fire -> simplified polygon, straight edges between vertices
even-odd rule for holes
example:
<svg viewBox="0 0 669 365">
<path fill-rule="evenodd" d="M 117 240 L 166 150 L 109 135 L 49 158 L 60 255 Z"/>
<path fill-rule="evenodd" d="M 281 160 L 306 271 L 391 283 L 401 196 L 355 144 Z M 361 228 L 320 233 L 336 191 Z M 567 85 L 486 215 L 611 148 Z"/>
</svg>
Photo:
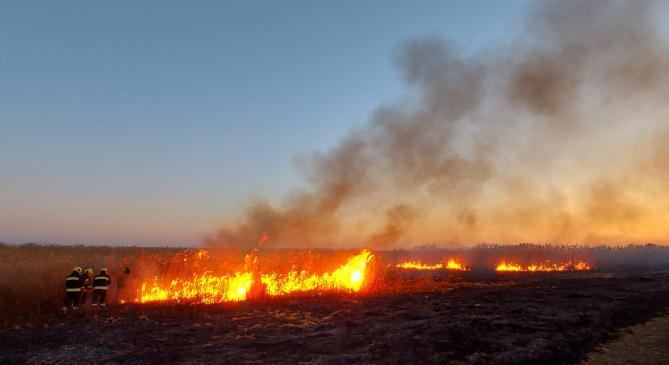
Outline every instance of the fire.
<svg viewBox="0 0 669 365">
<path fill-rule="evenodd" d="M 245 259 L 247 263 L 245 272 L 235 272 L 234 274 L 217 276 L 208 271 L 194 275 L 190 278 L 176 278 L 167 285 L 162 286 L 157 277 L 152 284 L 145 282 L 141 288 L 140 302 L 144 303 L 156 301 L 175 301 L 179 302 L 190 301 L 201 302 L 206 304 L 241 301 L 247 300 L 251 294 L 257 292 L 261 295 L 277 296 L 300 292 L 356 292 L 360 291 L 365 281 L 368 265 L 373 257 L 372 253 L 366 249 L 357 255 L 351 258 L 344 264 L 331 273 L 317 274 L 310 273 L 304 270 L 300 271 L 292 270 L 286 274 L 270 273 L 260 273 L 257 269 L 257 255 L 247 255 Z M 206 254 L 197 253 L 200 259 Z"/>
<path fill-rule="evenodd" d="M 447 263 L 446 268 L 450 270 L 459 270 L 464 271 L 468 270 L 463 264 L 453 259 L 449 259 Z"/>
<path fill-rule="evenodd" d="M 573 265 L 574 270 L 579 271 L 585 271 L 592 270 L 592 268 L 586 263 L 582 261 L 576 261 Z"/>
<path fill-rule="evenodd" d="M 495 271 L 518 271 L 541 272 L 547 272 L 580 271 L 585 271 L 592 270 L 591 266 L 581 260 L 569 261 L 562 263 L 551 263 L 548 261 L 542 262 L 538 264 L 532 264 L 524 267 L 515 263 L 508 263 L 503 259 L 496 267 Z"/>
<path fill-rule="evenodd" d="M 495 270 L 498 271 L 523 271 L 522 267 L 521 266 L 517 264 L 509 263 L 507 265 L 506 261 L 501 261 L 497 266 Z"/>
<path fill-rule="evenodd" d="M 360 291 L 365 278 L 367 266 L 373 256 L 369 250 L 363 250 L 361 253 L 349 259 L 347 263 L 341 266 L 333 272 L 320 275 L 310 274 L 306 271 L 292 271 L 285 275 L 279 275 L 275 273 L 261 275 L 261 281 L 265 289 L 266 293 L 272 296 L 283 295 L 296 292 L 319 291 L 349 291 L 356 292 Z"/>
<path fill-rule="evenodd" d="M 407 262 L 396 265 L 396 267 L 404 269 L 423 270 L 435 270 L 444 268 L 443 264 L 439 263 L 434 265 L 429 265 L 423 264 L 419 262 Z"/>
<path fill-rule="evenodd" d="M 437 270 L 442 269 L 455 270 L 459 270 L 464 271 L 468 270 L 463 264 L 458 261 L 454 259 L 448 259 L 446 265 L 439 263 L 433 265 L 429 265 L 418 262 L 407 262 L 401 263 L 396 265 L 397 268 L 417 270 Z"/>
<path fill-rule="evenodd" d="M 260 297 L 273 297 L 301 293 L 354 293 L 370 287 L 369 283 L 371 279 L 370 263 L 374 256 L 369 250 L 363 250 L 347 259 L 343 264 L 330 271 L 324 273 L 301 269 L 297 269 L 298 265 L 284 271 L 263 271 L 259 256 L 260 248 L 267 237 L 263 237 L 256 247 L 244 257 L 244 265 L 230 261 L 214 262 L 220 265 L 239 265 L 239 270 L 223 274 L 211 271 L 211 257 L 206 250 L 186 250 L 176 255 L 164 266 L 162 274 L 144 282 L 137 296 L 130 301 L 143 303 L 161 301 L 210 304 L 228 302 L 237 302 Z M 574 260 L 556 263 L 546 260 L 524 266 L 518 263 L 503 258 L 495 268 L 496 271 L 535 272 L 555 272 L 592 270 L 591 266 L 583 260 Z M 466 271 L 470 270 L 458 258 L 444 258 L 440 263 L 428 264 L 417 261 L 409 261 L 389 266 L 403 269 L 418 270 L 455 270 Z"/>
</svg>

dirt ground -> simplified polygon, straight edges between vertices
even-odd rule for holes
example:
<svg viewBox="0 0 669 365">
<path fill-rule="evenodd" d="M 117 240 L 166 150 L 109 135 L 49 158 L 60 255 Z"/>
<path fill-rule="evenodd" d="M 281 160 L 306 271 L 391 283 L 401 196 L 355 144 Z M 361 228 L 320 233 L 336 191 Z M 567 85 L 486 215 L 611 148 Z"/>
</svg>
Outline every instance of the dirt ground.
<svg viewBox="0 0 669 365">
<path fill-rule="evenodd" d="M 603 365 L 607 364 L 614 365 L 622 364 L 635 365 L 669 365 L 669 315 L 656 318 L 646 323 L 637 325 L 624 329 L 620 337 L 612 341 L 599 346 L 587 358 L 582 365 Z"/>
<path fill-rule="evenodd" d="M 320 364 L 391 363 L 551 364 L 580 362 L 599 345 L 616 338 L 621 328 L 645 322 L 669 309 L 669 272 L 640 274 L 558 273 L 497 275 L 485 278 L 462 277 L 441 281 L 421 291 L 397 290 L 391 293 L 348 296 L 298 297 L 212 306 L 176 305 L 144 305 L 118 306 L 96 315 L 88 313 L 0 330 L 0 363 L 72 364 L 77 363 L 124 363 L 147 364 L 180 363 L 316 363 Z"/>
</svg>

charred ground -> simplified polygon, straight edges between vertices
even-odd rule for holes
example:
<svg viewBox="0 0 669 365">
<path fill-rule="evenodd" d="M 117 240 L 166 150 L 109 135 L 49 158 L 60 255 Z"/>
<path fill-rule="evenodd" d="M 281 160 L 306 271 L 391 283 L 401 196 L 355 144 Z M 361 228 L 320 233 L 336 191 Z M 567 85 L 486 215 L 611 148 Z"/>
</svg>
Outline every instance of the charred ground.
<svg viewBox="0 0 669 365">
<path fill-rule="evenodd" d="M 112 307 L 107 313 L 96 316 L 89 314 L 66 318 L 56 318 L 39 324 L 0 331 L 0 341 L 3 348 L 0 363 L 200 363 L 204 362 L 219 363 L 364 363 L 379 362 L 402 363 L 571 363 L 580 360 L 598 344 L 615 336 L 617 329 L 645 321 L 669 309 L 669 271 L 656 272 L 505 274 L 460 273 L 448 276 L 437 282 L 432 281 L 433 274 L 401 275 L 384 279 L 398 281 L 393 289 L 380 293 L 350 296 L 297 297 L 211 306 L 179 305 L 139 305 Z"/>
</svg>

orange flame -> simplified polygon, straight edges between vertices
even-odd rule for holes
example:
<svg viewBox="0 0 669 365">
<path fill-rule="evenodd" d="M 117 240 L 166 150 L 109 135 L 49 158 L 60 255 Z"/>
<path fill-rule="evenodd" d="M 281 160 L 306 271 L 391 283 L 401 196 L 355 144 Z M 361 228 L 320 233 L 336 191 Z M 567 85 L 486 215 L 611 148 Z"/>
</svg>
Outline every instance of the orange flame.
<svg viewBox="0 0 669 365">
<path fill-rule="evenodd" d="M 316 291 L 349 291 L 356 292 L 360 291 L 365 277 L 367 266 L 373 255 L 367 250 L 363 250 L 361 253 L 349 259 L 346 264 L 341 266 L 333 272 L 320 275 L 310 274 L 304 270 L 302 271 L 291 271 L 286 275 L 282 276 L 275 273 L 261 275 L 261 281 L 265 288 L 266 293 L 273 296 L 288 294 L 295 292 Z"/>
<path fill-rule="evenodd" d="M 548 261 L 542 262 L 538 264 L 532 264 L 524 267 L 515 263 L 508 263 L 503 259 L 496 267 L 495 271 L 518 271 L 541 272 L 553 272 L 557 271 L 561 272 L 566 271 L 585 271 L 592 270 L 591 266 L 582 260 L 570 261 L 555 264 Z"/>
<path fill-rule="evenodd" d="M 423 264 L 419 262 L 403 262 L 405 263 L 397 264 L 396 267 L 399 268 L 405 269 L 420 270 L 435 270 L 444 268 L 443 264 L 439 263 L 434 265 L 429 265 Z"/>
<path fill-rule="evenodd" d="M 511 263 L 507 264 L 505 261 L 501 261 L 497 266 L 495 270 L 498 271 L 523 271 L 522 267 L 520 265 Z"/>
<path fill-rule="evenodd" d="M 429 265 L 418 262 L 406 262 L 398 264 L 394 267 L 405 269 L 420 270 L 436 270 L 441 269 L 456 270 L 460 270 L 464 271 L 468 270 L 462 263 L 454 259 L 448 259 L 446 265 L 439 263 L 433 265 Z"/>
<path fill-rule="evenodd" d="M 447 263 L 446 268 L 450 270 L 455 270 L 466 271 L 468 270 L 462 263 L 457 261 L 453 259 L 449 259 Z"/>
<path fill-rule="evenodd" d="M 248 271 L 248 265 L 257 263 L 257 256 L 251 255 L 246 255 L 247 271 L 235 273 L 231 275 L 216 276 L 209 272 L 194 275 L 191 279 L 178 278 L 174 280 L 167 286 L 162 286 L 156 276 L 152 285 L 145 281 L 142 287 L 140 297 L 142 303 L 157 301 L 194 301 L 208 304 L 226 302 L 242 301 L 247 300 L 254 286 L 261 288 L 260 293 L 271 296 L 278 296 L 298 292 L 316 291 L 321 292 L 331 291 L 356 292 L 361 290 L 366 277 L 368 264 L 373 257 L 370 251 L 364 249 L 361 253 L 351 258 L 343 265 L 331 273 L 318 274 L 311 274 L 305 271 L 291 271 L 284 275 L 273 273 L 259 274 Z"/>
</svg>

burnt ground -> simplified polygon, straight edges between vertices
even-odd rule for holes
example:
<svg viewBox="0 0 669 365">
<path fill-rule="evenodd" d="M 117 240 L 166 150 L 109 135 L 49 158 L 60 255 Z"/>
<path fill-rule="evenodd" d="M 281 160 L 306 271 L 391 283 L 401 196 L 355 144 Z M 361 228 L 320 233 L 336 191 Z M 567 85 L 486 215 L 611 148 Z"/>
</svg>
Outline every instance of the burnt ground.
<svg viewBox="0 0 669 365">
<path fill-rule="evenodd" d="M 393 293 L 344 296 L 286 298 L 226 305 L 196 306 L 191 305 L 121 306 L 109 309 L 109 313 L 94 316 L 89 313 L 67 318 L 54 318 L 42 323 L 0 330 L 0 363 L 130 363 L 147 364 L 178 363 L 321 363 L 331 364 L 368 363 L 462 363 L 488 364 L 573 363 L 583 360 L 586 354 L 602 342 L 610 340 L 623 327 L 643 322 L 669 310 L 669 272 L 639 274 L 562 273 L 542 274 L 514 274 L 475 279 L 467 276 L 439 282 L 419 292 L 396 289 Z"/>
</svg>

